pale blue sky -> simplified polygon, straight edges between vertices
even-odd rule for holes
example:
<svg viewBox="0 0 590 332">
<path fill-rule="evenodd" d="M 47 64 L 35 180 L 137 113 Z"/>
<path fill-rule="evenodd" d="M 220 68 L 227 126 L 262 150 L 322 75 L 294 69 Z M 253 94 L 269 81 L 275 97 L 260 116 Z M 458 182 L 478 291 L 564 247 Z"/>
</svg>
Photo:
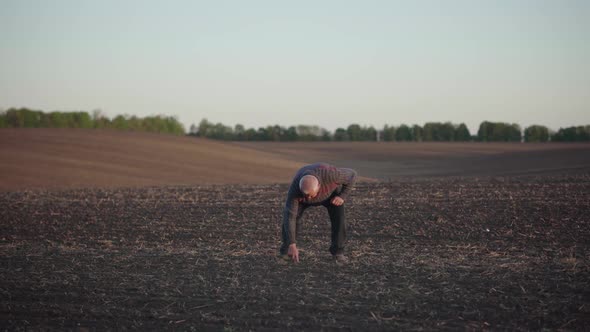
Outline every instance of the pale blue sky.
<svg viewBox="0 0 590 332">
<path fill-rule="evenodd" d="M 474 133 L 482 120 L 513 122 L 526 126 L 537 122 L 555 129 L 564 126 L 590 124 L 590 1 L 546 0 L 440 1 L 229 1 L 62 1 L 0 0 L 0 109 L 24 106 L 45 111 L 102 109 L 108 116 L 127 113 L 142 116 L 157 114 L 176 115 L 186 128 L 204 118 L 229 125 L 240 123 L 248 127 L 272 125 L 317 124 L 331 130 L 354 123 L 382 128 L 384 124 L 423 124 L 428 121 L 465 122 Z"/>
</svg>

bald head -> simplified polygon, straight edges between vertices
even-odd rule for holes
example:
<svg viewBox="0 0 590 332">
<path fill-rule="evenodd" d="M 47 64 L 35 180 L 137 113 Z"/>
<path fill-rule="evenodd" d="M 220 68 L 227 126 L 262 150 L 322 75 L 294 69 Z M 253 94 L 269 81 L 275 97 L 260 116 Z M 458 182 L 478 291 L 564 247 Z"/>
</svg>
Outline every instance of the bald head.
<svg viewBox="0 0 590 332">
<path fill-rule="evenodd" d="M 319 181 L 315 176 L 311 175 L 305 175 L 300 179 L 299 186 L 300 189 L 303 193 L 305 195 L 312 198 L 316 196 L 319 190 Z"/>
</svg>

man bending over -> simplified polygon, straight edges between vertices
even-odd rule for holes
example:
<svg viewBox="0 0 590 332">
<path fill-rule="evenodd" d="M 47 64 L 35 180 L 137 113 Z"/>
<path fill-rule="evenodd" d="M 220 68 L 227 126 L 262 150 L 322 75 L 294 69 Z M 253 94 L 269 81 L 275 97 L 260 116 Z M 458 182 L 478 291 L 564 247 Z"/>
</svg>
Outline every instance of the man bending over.
<svg viewBox="0 0 590 332">
<path fill-rule="evenodd" d="M 340 263 L 346 263 L 347 259 L 344 253 L 344 246 L 346 239 L 346 232 L 344 204 L 356 181 L 357 172 L 347 168 L 338 168 L 325 163 L 317 163 L 302 167 L 296 174 L 288 192 L 283 216 L 282 233 L 282 245 L 280 249 L 280 255 L 284 258 L 290 258 L 295 262 L 299 262 L 299 254 L 296 242 L 296 236 L 301 227 L 300 221 L 304 211 L 311 206 L 323 206 L 327 208 L 331 223 L 331 245 L 329 249 L 335 260 Z"/>
</svg>

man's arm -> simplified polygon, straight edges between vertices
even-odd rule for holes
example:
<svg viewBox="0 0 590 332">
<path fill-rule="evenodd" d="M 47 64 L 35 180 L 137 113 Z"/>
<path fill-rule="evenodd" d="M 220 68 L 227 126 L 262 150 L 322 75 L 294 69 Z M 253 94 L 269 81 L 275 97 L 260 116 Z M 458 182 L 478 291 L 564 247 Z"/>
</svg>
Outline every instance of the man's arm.
<svg viewBox="0 0 590 332">
<path fill-rule="evenodd" d="M 354 186 L 356 182 L 357 177 L 357 173 L 355 170 L 347 168 L 337 168 L 337 178 L 336 182 L 342 185 L 342 190 L 339 195 L 342 199 L 346 199 L 346 198 Z"/>
<path fill-rule="evenodd" d="M 287 236 L 289 240 L 289 244 L 296 244 L 296 218 L 299 207 L 299 202 L 297 194 L 298 192 L 298 181 L 294 180 L 289 189 L 287 196 L 283 217 L 283 226 L 288 232 Z"/>
</svg>

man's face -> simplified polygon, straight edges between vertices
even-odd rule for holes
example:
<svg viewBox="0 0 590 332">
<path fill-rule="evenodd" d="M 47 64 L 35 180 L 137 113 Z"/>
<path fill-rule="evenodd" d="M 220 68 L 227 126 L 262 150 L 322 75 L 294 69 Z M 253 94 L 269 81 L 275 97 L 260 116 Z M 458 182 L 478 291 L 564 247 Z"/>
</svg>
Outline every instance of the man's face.
<svg viewBox="0 0 590 332">
<path fill-rule="evenodd" d="M 305 193 L 305 192 L 303 193 L 306 200 L 309 200 L 315 198 L 318 194 L 319 190 L 319 186 L 317 186 L 317 187 L 310 190 L 309 192 Z"/>
</svg>

